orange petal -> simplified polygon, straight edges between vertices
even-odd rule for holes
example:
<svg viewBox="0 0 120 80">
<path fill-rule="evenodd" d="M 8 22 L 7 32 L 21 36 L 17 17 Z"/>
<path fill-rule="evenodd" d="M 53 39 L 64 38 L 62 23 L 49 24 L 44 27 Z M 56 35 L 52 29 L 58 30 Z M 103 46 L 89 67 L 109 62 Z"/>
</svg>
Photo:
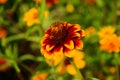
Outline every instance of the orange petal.
<svg viewBox="0 0 120 80">
<path fill-rule="evenodd" d="M 84 68 L 86 64 L 84 60 L 74 60 L 74 61 L 76 65 L 79 69 L 83 69 Z"/>
<path fill-rule="evenodd" d="M 73 49 L 74 48 L 74 44 L 72 40 L 69 40 L 65 42 L 64 45 L 66 47 L 70 49 Z"/>
<path fill-rule="evenodd" d="M 55 46 L 56 45 L 52 45 L 48 44 L 47 46 L 46 44 L 46 50 L 48 51 L 52 50 Z"/>
<path fill-rule="evenodd" d="M 65 47 L 64 50 L 64 55 L 71 58 L 72 57 L 71 50 Z"/>
<path fill-rule="evenodd" d="M 63 47 L 61 46 L 56 47 L 54 48 L 54 52 L 55 56 L 63 56 Z"/>
<path fill-rule="evenodd" d="M 78 39 L 75 39 L 73 40 L 75 44 L 75 48 L 78 49 L 82 49 L 83 48 L 83 44 L 82 40 Z"/>
<path fill-rule="evenodd" d="M 74 33 L 72 35 L 68 35 L 72 38 L 81 37 L 80 33 Z"/>
<path fill-rule="evenodd" d="M 74 24 L 76 25 L 72 25 L 74 26 L 70 28 L 69 33 L 74 32 L 80 31 L 81 29 L 79 24 Z"/>
<path fill-rule="evenodd" d="M 76 75 L 77 73 L 73 66 L 71 64 L 67 66 L 67 72 L 72 75 Z"/>
</svg>

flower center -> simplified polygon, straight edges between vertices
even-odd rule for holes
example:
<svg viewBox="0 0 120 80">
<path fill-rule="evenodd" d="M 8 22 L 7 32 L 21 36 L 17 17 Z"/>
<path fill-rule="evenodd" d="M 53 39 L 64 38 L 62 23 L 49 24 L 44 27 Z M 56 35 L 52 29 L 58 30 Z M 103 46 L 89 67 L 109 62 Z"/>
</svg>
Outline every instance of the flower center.
<svg viewBox="0 0 120 80">
<path fill-rule="evenodd" d="M 64 40 L 65 36 L 66 38 L 67 32 L 65 29 L 65 25 L 64 27 L 62 23 L 54 23 L 51 27 L 51 36 L 52 42 L 50 43 L 57 43 L 55 44 L 62 42 L 60 41 Z"/>
<path fill-rule="evenodd" d="M 37 19 L 38 17 L 38 13 L 37 12 L 33 14 L 33 19 Z"/>
<path fill-rule="evenodd" d="M 67 59 L 65 59 L 64 63 L 65 65 L 69 65 L 70 63 L 71 62 Z"/>
</svg>

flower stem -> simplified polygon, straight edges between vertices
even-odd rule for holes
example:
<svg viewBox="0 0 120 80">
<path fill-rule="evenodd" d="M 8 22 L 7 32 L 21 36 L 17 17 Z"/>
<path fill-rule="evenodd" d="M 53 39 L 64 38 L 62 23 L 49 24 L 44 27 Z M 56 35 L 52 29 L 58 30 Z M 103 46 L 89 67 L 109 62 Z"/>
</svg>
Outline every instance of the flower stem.
<svg viewBox="0 0 120 80">
<path fill-rule="evenodd" d="M 81 73 L 74 62 L 71 60 L 73 59 L 69 59 L 70 62 L 73 66 L 77 73 L 80 80 L 84 80 L 84 79 Z"/>
<path fill-rule="evenodd" d="M 120 80 L 119 75 L 119 70 L 118 57 L 118 53 L 115 53 L 114 56 L 116 69 L 117 72 L 116 73 L 117 80 Z"/>
<path fill-rule="evenodd" d="M 52 72 L 53 80 L 57 80 L 56 77 L 55 71 L 55 67 L 53 65 L 52 67 Z"/>
</svg>

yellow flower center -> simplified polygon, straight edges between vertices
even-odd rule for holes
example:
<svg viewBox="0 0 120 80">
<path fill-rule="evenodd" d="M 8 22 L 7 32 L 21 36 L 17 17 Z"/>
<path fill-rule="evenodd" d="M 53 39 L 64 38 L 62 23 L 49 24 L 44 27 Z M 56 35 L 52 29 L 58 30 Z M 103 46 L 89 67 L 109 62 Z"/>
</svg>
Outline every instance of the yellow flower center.
<svg viewBox="0 0 120 80">
<path fill-rule="evenodd" d="M 33 15 L 33 19 L 37 19 L 38 17 L 38 13 L 34 13 Z"/>
<path fill-rule="evenodd" d="M 50 32 L 51 36 L 51 38 L 54 40 L 50 43 L 58 43 L 62 41 L 66 36 L 67 34 L 67 30 L 66 32 L 65 28 L 62 23 L 54 23 L 51 27 L 51 34 Z"/>
</svg>

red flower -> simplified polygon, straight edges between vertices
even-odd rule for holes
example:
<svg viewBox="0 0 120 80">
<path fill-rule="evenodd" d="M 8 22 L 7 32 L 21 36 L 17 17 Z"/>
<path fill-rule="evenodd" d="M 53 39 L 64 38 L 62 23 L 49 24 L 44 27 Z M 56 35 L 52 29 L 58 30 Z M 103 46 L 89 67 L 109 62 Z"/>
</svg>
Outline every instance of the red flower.
<svg viewBox="0 0 120 80">
<path fill-rule="evenodd" d="M 71 57 L 71 56 L 70 52 L 74 49 L 76 48 L 78 49 L 82 49 L 83 45 L 83 43 L 81 39 L 80 39 L 83 35 L 83 30 L 81 30 L 80 25 L 76 24 L 71 24 L 64 22 L 62 23 L 56 23 L 52 24 L 48 30 L 46 30 L 44 37 L 43 35 L 43 40 L 41 42 L 42 48 L 41 46 L 41 51 L 46 58 L 52 58 L 52 56 L 59 55 L 64 55 L 70 57 Z"/>
<path fill-rule="evenodd" d="M 95 2 L 95 0 L 87 0 L 89 4 L 94 4 Z"/>
<path fill-rule="evenodd" d="M 0 28 L 0 40 L 5 37 L 7 36 L 7 30 L 5 28 L 1 27 Z"/>
<path fill-rule="evenodd" d="M 58 0 L 46 0 L 46 5 L 48 6 L 52 6 L 54 4 L 58 3 Z M 41 0 L 35 0 L 37 4 L 41 3 L 43 1 Z"/>
<path fill-rule="evenodd" d="M 52 6 L 54 4 L 58 3 L 58 0 L 46 0 L 47 7 L 48 6 Z"/>
<path fill-rule="evenodd" d="M 0 66 L 1 66 L 7 63 L 8 62 L 4 59 L 0 59 Z M 9 68 L 8 66 L 4 67 L 0 67 L 2 68 L 0 69 L 2 72 L 6 72 Z"/>
</svg>

